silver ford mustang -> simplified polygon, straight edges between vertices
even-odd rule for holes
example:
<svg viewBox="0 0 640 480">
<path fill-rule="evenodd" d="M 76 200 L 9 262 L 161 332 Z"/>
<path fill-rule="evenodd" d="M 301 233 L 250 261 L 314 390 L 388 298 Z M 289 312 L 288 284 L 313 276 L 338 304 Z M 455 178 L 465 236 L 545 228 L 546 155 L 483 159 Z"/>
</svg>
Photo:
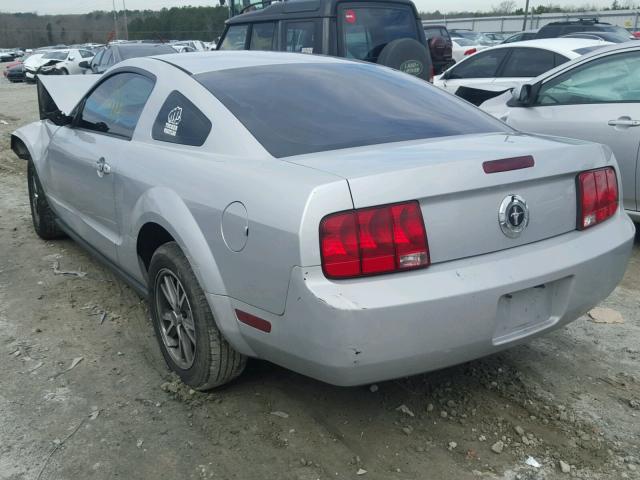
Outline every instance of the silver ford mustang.
<svg viewBox="0 0 640 480">
<path fill-rule="evenodd" d="M 319 56 L 258 52 L 213 52 L 145 58 L 122 62 L 101 77 L 42 77 L 38 88 L 41 119 L 14 132 L 11 148 L 28 163 L 28 182 L 34 228 L 44 240 L 68 234 L 109 265 L 149 300 L 154 327 L 166 362 L 188 384 L 201 390 L 218 386 L 240 375 L 248 357 L 258 357 L 336 385 L 355 385 L 424 372 L 488 355 L 569 323 L 605 298 L 622 278 L 630 254 L 635 228 L 622 209 L 618 166 L 609 148 L 587 142 L 522 134 L 468 104 L 416 78 L 383 67 Z"/>
</svg>

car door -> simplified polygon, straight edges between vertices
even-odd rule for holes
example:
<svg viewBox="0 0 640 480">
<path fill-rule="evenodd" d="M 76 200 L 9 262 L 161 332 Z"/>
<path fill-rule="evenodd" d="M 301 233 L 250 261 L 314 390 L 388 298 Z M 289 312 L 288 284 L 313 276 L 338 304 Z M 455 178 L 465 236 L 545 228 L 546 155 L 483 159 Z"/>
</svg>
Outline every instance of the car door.
<svg viewBox="0 0 640 480">
<path fill-rule="evenodd" d="M 140 115 L 153 88 L 154 81 L 142 74 L 124 72 L 110 75 L 91 91 L 80 105 L 71 126 L 59 128 L 51 141 L 47 155 L 47 167 L 49 178 L 50 196 L 55 204 L 55 209 L 62 221 L 77 235 L 110 260 L 116 261 L 116 246 L 121 243 L 114 194 L 114 177 L 118 171 L 118 166 L 131 155 L 131 140 Z"/>
<path fill-rule="evenodd" d="M 454 66 L 444 73 L 437 85 L 455 94 L 460 87 L 480 87 L 484 85 L 493 83 L 498 71 L 509 52 L 509 48 L 497 48 L 477 53 Z"/>
<path fill-rule="evenodd" d="M 638 210 L 637 194 L 640 190 L 640 180 L 637 176 L 638 155 L 640 146 L 640 51 L 635 50 L 601 57 L 582 64 L 543 83 L 532 107 L 510 109 L 509 123 L 520 130 L 590 140 L 608 145 L 615 155 L 621 169 L 624 207 L 629 210 Z"/>
<path fill-rule="evenodd" d="M 501 67 L 494 82 L 494 85 L 503 85 L 505 90 L 510 89 L 542 74 L 569 60 L 568 58 L 551 51 L 540 48 L 523 47 L 511 48 L 511 53 Z"/>
</svg>

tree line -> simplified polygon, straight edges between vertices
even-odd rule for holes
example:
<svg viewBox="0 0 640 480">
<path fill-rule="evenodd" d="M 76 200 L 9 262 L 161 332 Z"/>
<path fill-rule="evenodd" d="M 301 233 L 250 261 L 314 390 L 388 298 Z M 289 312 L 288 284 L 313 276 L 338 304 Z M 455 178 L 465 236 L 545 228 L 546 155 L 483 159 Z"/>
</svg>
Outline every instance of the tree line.
<svg viewBox="0 0 640 480">
<path fill-rule="evenodd" d="M 158 11 L 144 10 L 126 10 L 127 25 L 125 25 L 125 12 L 121 11 L 115 13 L 104 11 L 97 11 L 85 14 L 73 15 L 38 15 L 34 13 L 0 13 L 0 48 L 35 48 L 48 45 L 90 43 L 105 43 L 116 38 L 125 39 L 127 30 L 129 39 L 148 39 L 160 41 L 191 39 L 207 41 L 215 40 L 223 31 L 225 21 L 228 17 L 228 7 L 177 7 Z"/>
</svg>

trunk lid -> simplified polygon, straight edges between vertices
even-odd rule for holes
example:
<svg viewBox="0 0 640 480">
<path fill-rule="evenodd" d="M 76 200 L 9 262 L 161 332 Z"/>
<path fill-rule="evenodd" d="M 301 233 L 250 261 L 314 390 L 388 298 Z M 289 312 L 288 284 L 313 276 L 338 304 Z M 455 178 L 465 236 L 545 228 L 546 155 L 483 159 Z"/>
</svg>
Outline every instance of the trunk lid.
<svg viewBox="0 0 640 480">
<path fill-rule="evenodd" d="M 577 213 L 576 176 L 578 172 L 599 167 L 606 163 L 604 151 L 600 145 L 574 140 L 518 134 L 490 134 L 450 137 L 357 148 L 288 158 L 287 161 L 344 177 L 349 184 L 355 209 L 410 200 L 419 200 L 425 222 L 432 263 L 438 263 L 497 251 L 545 239 L 575 230 Z M 502 232 L 497 215 L 503 200 L 509 195 L 518 195 L 526 201 L 529 211 L 529 224 L 519 236 L 511 239 Z M 536 163 L 530 168 L 488 174 L 483 171 L 483 162 L 530 155 Z"/>
</svg>

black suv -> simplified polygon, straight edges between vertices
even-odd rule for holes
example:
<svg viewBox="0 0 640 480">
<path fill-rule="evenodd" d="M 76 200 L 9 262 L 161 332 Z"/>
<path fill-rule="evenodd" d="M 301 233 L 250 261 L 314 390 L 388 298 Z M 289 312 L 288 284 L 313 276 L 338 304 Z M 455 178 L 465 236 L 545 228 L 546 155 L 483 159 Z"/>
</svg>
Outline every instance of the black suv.
<svg viewBox="0 0 640 480">
<path fill-rule="evenodd" d="M 624 35 L 631 40 L 632 38 L 628 31 L 621 27 L 598 21 L 598 19 L 581 19 L 574 21 L 552 22 L 540 28 L 535 37 L 536 39 L 547 38 L 555 38 L 574 33 L 583 32 L 615 32 Z"/>
<path fill-rule="evenodd" d="M 299 0 L 273 3 L 249 4 L 240 10 L 240 14 L 228 20 L 223 34 L 217 46 L 217 50 L 266 50 L 329 55 L 381 64 L 431 81 L 433 74 L 433 67 L 421 21 L 414 4 L 409 0 L 382 0 L 378 1 L 348 0 Z"/>
</svg>

